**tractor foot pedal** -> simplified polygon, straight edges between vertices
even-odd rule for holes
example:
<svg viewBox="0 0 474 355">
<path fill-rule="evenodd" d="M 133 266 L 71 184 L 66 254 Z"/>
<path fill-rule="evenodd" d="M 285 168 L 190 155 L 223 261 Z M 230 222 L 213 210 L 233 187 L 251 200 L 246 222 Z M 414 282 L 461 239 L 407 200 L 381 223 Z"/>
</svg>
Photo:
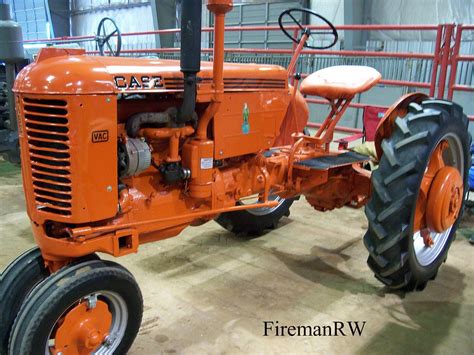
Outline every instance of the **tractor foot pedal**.
<svg viewBox="0 0 474 355">
<path fill-rule="evenodd" d="M 315 170 L 327 170 L 333 168 L 350 165 L 354 163 L 360 163 L 365 162 L 370 160 L 370 157 L 353 152 L 347 152 L 337 155 L 327 156 L 323 156 L 311 159 L 298 162 L 294 164 L 294 168 L 299 168 Z"/>
</svg>

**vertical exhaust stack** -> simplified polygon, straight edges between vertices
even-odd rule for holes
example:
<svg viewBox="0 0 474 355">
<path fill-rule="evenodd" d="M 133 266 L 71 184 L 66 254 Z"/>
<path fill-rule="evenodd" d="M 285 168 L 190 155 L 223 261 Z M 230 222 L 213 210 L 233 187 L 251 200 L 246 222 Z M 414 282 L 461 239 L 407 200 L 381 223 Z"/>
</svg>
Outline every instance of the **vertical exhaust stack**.
<svg viewBox="0 0 474 355">
<path fill-rule="evenodd" d="M 178 111 L 177 124 L 183 124 L 192 120 L 195 111 L 197 84 L 197 74 L 200 70 L 201 54 L 202 11 L 202 0 L 182 0 L 181 27 L 181 70 L 184 75 L 184 96 L 182 105 Z"/>
</svg>

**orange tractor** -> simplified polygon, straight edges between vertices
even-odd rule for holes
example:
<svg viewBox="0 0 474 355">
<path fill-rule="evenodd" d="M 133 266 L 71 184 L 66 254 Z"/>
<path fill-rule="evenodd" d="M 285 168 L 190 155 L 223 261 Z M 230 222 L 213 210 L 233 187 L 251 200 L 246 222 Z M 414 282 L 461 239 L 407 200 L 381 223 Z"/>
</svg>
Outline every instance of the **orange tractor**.
<svg viewBox="0 0 474 355">
<path fill-rule="evenodd" d="M 83 50 L 44 48 L 35 62 L 20 72 L 15 85 L 24 189 L 34 237 L 39 247 L 20 256 L 2 274 L 0 284 L 0 327 L 1 353 L 13 354 L 51 353 L 56 354 L 123 354 L 130 348 L 141 324 L 143 299 L 134 277 L 121 265 L 100 259 L 95 253 L 106 253 L 117 257 L 136 252 L 141 244 L 176 236 L 186 227 L 200 225 L 214 219 L 233 233 L 257 233 L 275 226 L 301 194 L 317 210 L 326 211 L 345 206 L 365 207 L 370 226 L 363 240 L 369 252 L 368 264 L 378 279 L 388 287 L 408 291 L 423 289 L 445 260 L 462 212 L 468 168 L 470 164 L 468 122 L 460 106 L 450 102 L 431 99 L 420 93 L 404 96 L 389 110 L 379 124 L 375 142 L 380 166 L 373 174 L 362 168 L 369 158 L 350 151 L 332 151 L 330 147 L 335 127 L 354 96 L 375 86 L 382 76 L 372 68 L 353 66 L 332 67 L 314 73 L 301 82 L 297 74 L 288 84 L 303 48 L 310 47 L 310 38 L 322 34 L 333 37 L 332 46 L 338 40 L 337 30 L 327 20 L 309 10 L 289 10 L 280 15 L 281 29 L 291 38 L 286 25 L 292 18 L 301 29 L 301 36 L 291 39 L 298 45 L 288 69 L 267 65 L 224 64 L 224 15 L 232 9 L 232 0 L 208 0 L 207 7 L 215 16 L 213 63 L 200 62 L 201 12 L 201 1 L 183 0 L 181 62 L 147 59 L 86 56 Z M 330 101 L 332 110 L 314 136 L 302 134 L 310 113 L 303 95 L 317 95 Z M 303 12 L 325 22 L 328 30 L 313 33 L 296 20 L 296 11 Z"/>
</svg>

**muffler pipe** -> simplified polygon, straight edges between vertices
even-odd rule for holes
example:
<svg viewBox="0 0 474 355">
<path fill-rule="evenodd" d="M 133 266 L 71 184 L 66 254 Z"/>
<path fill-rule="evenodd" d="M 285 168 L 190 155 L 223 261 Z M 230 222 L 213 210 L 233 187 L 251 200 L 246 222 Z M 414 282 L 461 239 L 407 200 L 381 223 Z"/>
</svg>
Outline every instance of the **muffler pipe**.
<svg viewBox="0 0 474 355">
<path fill-rule="evenodd" d="M 201 60 L 202 5 L 202 0 L 182 0 L 181 27 L 181 70 L 184 75 L 184 94 L 182 106 L 178 109 L 177 124 L 183 124 L 192 120 L 194 116 L 196 102 L 197 88 L 197 73 L 201 70 L 200 66 Z"/>
</svg>

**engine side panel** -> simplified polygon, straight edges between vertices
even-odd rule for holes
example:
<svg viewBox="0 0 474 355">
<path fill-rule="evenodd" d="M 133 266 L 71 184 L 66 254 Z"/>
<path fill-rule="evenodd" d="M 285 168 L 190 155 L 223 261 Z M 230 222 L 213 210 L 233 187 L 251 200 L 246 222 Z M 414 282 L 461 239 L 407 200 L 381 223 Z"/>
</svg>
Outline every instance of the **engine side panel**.
<svg viewBox="0 0 474 355">
<path fill-rule="evenodd" d="M 226 93 L 221 105 L 221 109 L 214 119 L 215 159 L 224 159 L 248 154 L 252 154 L 261 150 L 271 148 L 280 132 L 280 126 L 287 110 L 290 97 L 288 90 L 281 90 L 277 91 L 271 91 L 232 93 Z"/>
</svg>

